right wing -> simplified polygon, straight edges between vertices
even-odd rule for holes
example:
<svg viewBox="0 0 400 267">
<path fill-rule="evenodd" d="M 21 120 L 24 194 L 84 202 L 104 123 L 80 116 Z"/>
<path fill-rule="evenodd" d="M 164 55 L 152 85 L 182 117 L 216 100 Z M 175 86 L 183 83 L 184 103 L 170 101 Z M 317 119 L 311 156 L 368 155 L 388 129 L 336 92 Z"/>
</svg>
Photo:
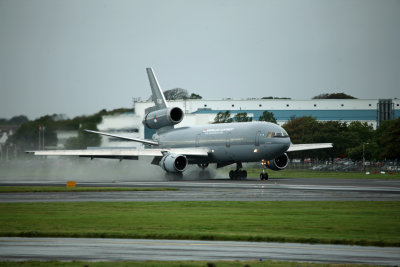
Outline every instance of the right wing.
<svg viewBox="0 0 400 267">
<path fill-rule="evenodd" d="M 291 144 L 287 152 L 301 151 L 306 150 L 322 149 L 327 148 L 333 148 L 332 143 L 314 143 L 312 144 Z"/>
</svg>

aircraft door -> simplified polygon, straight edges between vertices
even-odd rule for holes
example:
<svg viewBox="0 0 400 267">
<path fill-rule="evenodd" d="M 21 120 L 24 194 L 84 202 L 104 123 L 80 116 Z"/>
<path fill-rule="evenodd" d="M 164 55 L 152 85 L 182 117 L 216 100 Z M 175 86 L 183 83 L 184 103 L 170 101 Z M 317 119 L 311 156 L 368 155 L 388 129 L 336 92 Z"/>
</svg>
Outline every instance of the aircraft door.
<svg viewBox="0 0 400 267">
<path fill-rule="evenodd" d="M 257 131 L 255 139 L 255 146 L 259 146 L 260 144 L 261 134 L 262 136 L 261 131 Z"/>
<path fill-rule="evenodd" d="M 201 146 L 199 145 L 200 139 L 200 135 L 202 134 L 197 134 L 195 142 L 195 146 L 197 147 Z"/>
<path fill-rule="evenodd" d="M 229 148 L 231 144 L 231 132 L 227 132 L 226 139 L 226 147 Z"/>
</svg>

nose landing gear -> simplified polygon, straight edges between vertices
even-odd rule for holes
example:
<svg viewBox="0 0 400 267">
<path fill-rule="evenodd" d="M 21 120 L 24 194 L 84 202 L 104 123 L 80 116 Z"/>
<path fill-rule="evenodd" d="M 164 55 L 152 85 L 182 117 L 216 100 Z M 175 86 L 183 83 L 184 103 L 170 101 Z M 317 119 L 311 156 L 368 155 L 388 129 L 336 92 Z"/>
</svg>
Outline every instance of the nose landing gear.
<svg viewBox="0 0 400 267">
<path fill-rule="evenodd" d="M 260 180 L 268 180 L 269 176 L 268 178 L 268 173 L 265 171 L 267 162 L 263 159 L 261 162 L 262 169 L 262 173 L 260 175 Z"/>
<path fill-rule="evenodd" d="M 231 180 L 243 180 L 247 178 L 247 171 L 245 170 L 241 170 L 242 168 L 242 164 L 243 163 L 239 162 L 237 164 L 236 170 L 232 170 L 229 172 L 229 176 Z"/>
</svg>

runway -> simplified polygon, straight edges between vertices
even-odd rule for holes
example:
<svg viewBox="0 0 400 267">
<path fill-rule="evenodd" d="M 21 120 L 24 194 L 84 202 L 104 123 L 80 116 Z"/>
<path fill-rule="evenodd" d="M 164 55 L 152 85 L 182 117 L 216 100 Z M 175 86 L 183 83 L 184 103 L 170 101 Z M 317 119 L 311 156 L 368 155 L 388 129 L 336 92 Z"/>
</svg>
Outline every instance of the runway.
<svg viewBox="0 0 400 267">
<path fill-rule="evenodd" d="M 178 261 L 197 260 L 211 261 L 224 260 L 228 261 L 237 260 L 276 260 L 308 262 L 353 263 L 361 263 L 385 265 L 398 265 L 400 261 L 400 248 L 384 247 L 369 247 L 334 245 L 317 245 L 290 243 L 243 242 L 209 241 L 165 240 L 119 239 L 60 238 L 22 238 L 0 237 L 0 260 L 54 260 L 69 261 L 73 260 L 86 261 L 142 261 L 146 260 L 163 261 Z"/>
<path fill-rule="evenodd" d="M 36 260 L 74 260 L 97 261 L 130 260 L 205 260 L 209 261 L 224 260 L 274 260 L 316 262 L 361 263 L 388 265 L 400 265 L 400 248 L 364 247 L 353 246 L 250 242 L 243 242 L 159 240 L 67 238 L 16 238 L 0 237 L 0 259 L 18 261 L 31 259 Z M 381 201 L 385 200 L 400 201 L 400 180 L 362 179 L 297 179 L 273 179 L 266 181 L 251 179 L 244 181 L 234 181 L 222 179 L 191 181 L 132 182 L 118 181 L 109 183 L 99 182 L 78 182 L 78 186 L 123 187 L 177 187 L 180 191 L 143 191 L 121 192 L 73 192 L 51 193 L 0 193 L 0 202 L 35 202 L 116 201 L 286 201 L 294 200 L 299 201 Z M 38 181 L 32 182 L 27 179 L 24 181 L 12 182 L 0 182 L 0 186 L 15 185 L 42 185 L 65 186 L 65 181 Z"/>
<path fill-rule="evenodd" d="M 50 193 L 0 193 L 0 202 L 44 202 L 109 201 L 294 201 L 400 201 L 400 180 L 366 179 L 331 179 L 297 178 L 295 179 L 272 179 L 267 181 L 251 180 L 241 181 L 219 180 L 145 182 L 118 182 L 111 183 L 79 182 L 78 186 L 125 187 L 169 187 L 178 188 L 180 191 L 150 191 L 114 192 L 72 192 Z M 18 182 L 1 182 L 0 186 L 11 185 L 51 185 L 64 186 L 65 182 L 34 181 L 36 182 L 20 181 Z"/>
</svg>

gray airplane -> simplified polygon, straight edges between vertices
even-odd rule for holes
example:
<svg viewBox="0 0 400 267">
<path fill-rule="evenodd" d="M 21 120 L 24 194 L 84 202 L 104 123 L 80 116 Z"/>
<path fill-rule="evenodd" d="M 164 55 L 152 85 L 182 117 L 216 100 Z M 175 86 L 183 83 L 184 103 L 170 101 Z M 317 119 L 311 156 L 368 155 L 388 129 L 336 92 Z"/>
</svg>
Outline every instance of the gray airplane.
<svg viewBox="0 0 400 267">
<path fill-rule="evenodd" d="M 189 164 L 195 164 L 204 169 L 211 163 L 216 163 L 218 168 L 236 163 L 236 169 L 229 172 L 229 177 L 234 180 L 247 178 L 247 173 L 242 166 L 242 162 L 260 162 L 263 167 L 260 179 L 264 180 L 268 179 L 268 175 L 265 171 L 265 166 L 276 171 L 285 169 L 289 161 L 287 152 L 333 147 L 331 143 L 308 144 L 292 144 L 286 131 L 279 125 L 267 122 L 251 122 L 216 124 L 175 128 L 175 125 L 183 121 L 184 113 L 179 107 L 169 107 L 167 102 L 152 69 L 147 67 L 147 73 L 149 78 L 154 106 L 146 110 L 143 123 L 146 127 L 157 130 L 151 140 L 127 137 L 101 132 L 86 130 L 88 132 L 141 143 L 145 145 L 145 149 L 106 149 L 30 151 L 36 155 L 55 156 L 75 156 L 93 158 L 127 159 L 136 160 L 141 156 L 153 157 L 152 164 L 158 165 L 169 174 L 181 175 Z"/>
</svg>

